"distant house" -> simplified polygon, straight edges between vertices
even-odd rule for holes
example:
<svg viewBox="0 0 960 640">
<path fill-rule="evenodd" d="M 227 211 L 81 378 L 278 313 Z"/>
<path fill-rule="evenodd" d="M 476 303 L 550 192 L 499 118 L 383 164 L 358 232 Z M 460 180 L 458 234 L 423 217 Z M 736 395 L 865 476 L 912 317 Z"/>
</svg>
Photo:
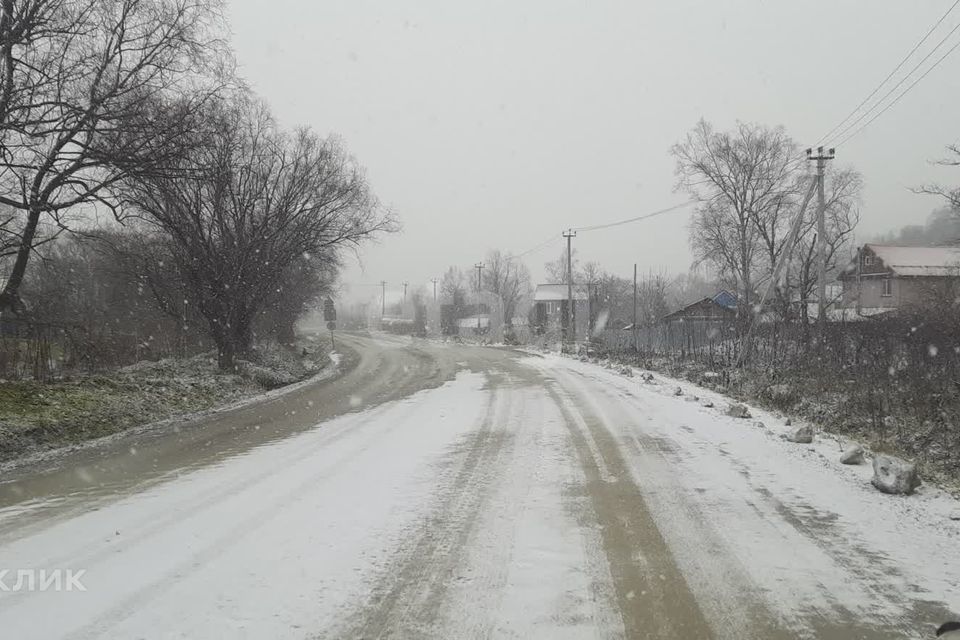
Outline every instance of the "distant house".
<svg viewBox="0 0 960 640">
<path fill-rule="evenodd" d="M 476 316 L 481 315 L 489 318 L 490 310 L 488 305 L 480 303 L 480 305 L 463 303 L 459 305 L 449 304 L 444 304 L 440 305 L 440 320 L 441 334 L 450 336 L 461 334 L 461 320 L 473 318 L 473 327 L 476 328 Z"/>
<path fill-rule="evenodd" d="M 490 318 L 489 314 L 482 314 L 464 317 L 458 320 L 458 334 L 462 337 L 467 337 L 477 335 L 486 335 L 490 329 Z"/>
<path fill-rule="evenodd" d="M 945 299 L 952 300 L 960 293 L 960 247 L 914 247 L 865 244 L 857 253 L 857 257 L 838 275 L 842 285 L 842 305 L 844 309 L 853 309 L 859 316 L 873 316 L 912 306 L 932 304 Z"/>
<path fill-rule="evenodd" d="M 568 284 L 538 284 L 534 293 L 534 313 L 533 328 L 535 332 L 541 334 L 551 330 L 561 331 L 567 327 L 569 315 Z M 586 285 L 572 285 L 574 320 L 577 340 L 586 337 L 590 321 L 590 298 L 588 289 Z"/>
<path fill-rule="evenodd" d="M 722 290 L 711 297 L 707 297 L 686 306 L 664 317 L 661 322 L 668 324 L 679 323 L 697 323 L 710 322 L 714 323 L 733 320 L 736 316 L 737 302 L 736 296 L 728 291 Z"/>
</svg>

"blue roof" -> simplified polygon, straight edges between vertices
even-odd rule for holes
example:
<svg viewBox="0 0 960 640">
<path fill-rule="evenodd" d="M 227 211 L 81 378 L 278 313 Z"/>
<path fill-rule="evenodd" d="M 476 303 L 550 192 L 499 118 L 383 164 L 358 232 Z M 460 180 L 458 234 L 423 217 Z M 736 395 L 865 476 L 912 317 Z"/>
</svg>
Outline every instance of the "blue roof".
<svg viewBox="0 0 960 640">
<path fill-rule="evenodd" d="M 721 290 L 711 299 L 716 303 L 728 309 L 735 310 L 737 307 L 737 299 L 735 295 L 726 290 Z"/>
</svg>

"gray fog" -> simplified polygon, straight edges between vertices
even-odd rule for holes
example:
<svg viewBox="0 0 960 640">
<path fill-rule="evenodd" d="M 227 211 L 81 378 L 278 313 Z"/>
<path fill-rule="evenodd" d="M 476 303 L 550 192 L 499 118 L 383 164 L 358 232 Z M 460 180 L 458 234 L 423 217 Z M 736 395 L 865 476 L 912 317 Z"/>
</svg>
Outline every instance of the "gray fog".
<svg viewBox="0 0 960 640">
<path fill-rule="evenodd" d="M 848 114 L 897 63 L 945 10 L 949 2 L 861 2 L 850 0 L 797 3 L 732 0 L 709 2 L 600 2 L 529 0 L 525 2 L 309 2 L 274 0 L 267 12 L 259 1 L 230 2 L 233 39 L 242 73 L 272 105 L 284 125 L 307 124 L 322 133 L 338 133 L 367 168 L 377 195 L 401 216 L 404 232 L 364 251 L 362 261 L 343 275 L 347 283 L 394 281 L 426 282 L 451 264 L 470 266 L 492 247 L 517 253 L 536 247 L 554 231 L 558 242 L 525 257 L 536 279 L 542 278 L 542 263 L 560 254 L 560 229 L 628 218 L 685 201 L 685 194 L 675 192 L 674 164 L 668 150 L 702 117 L 722 129 L 743 121 L 783 126 L 800 145 L 810 146 Z M 930 165 L 958 135 L 954 113 L 960 94 L 955 66 L 949 59 L 870 126 L 838 150 L 837 164 L 855 166 L 865 178 L 860 236 L 922 221 L 938 203 L 909 189 L 931 180 L 950 180 L 952 171 Z M 692 262 L 687 241 L 688 209 L 640 223 L 584 235 L 575 243 L 582 260 L 601 259 L 607 269 L 627 275 L 636 261 L 642 269 L 686 270 Z M 942 27 L 953 28 L 960 16 L 950 16 Z"/>
</svg>

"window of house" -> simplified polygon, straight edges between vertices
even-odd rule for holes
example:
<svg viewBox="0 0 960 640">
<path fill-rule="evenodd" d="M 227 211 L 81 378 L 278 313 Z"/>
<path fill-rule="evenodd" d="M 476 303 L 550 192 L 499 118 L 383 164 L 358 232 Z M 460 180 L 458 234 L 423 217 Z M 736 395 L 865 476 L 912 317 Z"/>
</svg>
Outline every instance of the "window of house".
<svg viewBox="0 0 960 640">
<path fill-rule="evenodd" d="M 863 257 L 863 262 L 864 266 L 869 266 L 873 265 L 874 261 L 874 257 L 873 256 L 869 254 L 865 254 Z"/>
<path fill-rule="evenodd" d="M 881 282 L 882 282 L 882 296 L 892 296 L 892 280 L 888 278 L 884 278 Z"/>
</svg>

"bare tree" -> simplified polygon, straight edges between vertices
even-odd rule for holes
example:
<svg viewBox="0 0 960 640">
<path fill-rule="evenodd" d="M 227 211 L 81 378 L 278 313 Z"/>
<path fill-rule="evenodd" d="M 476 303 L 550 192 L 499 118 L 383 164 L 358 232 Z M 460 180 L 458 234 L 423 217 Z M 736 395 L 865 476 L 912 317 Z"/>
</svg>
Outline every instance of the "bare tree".
<svg viewBox="0 0 960 640">
<path fill-rule="evenodd" d="M 594 281 L 594 299 L 597 305 L 597 315 L 606 312 L 607 326 L 613 326 L 619 328 L 633 322 L 633 311 L 634 301 L 632 280 L 603 272 Z"/>
<path fill-rule="evenodd" d="M 443 305 L 441 309 L 441 330 L 446 335 L 453 335 L 457 333 L 459 320 L 466 315 L 467 299 L 468 290 L 465 275 L 459 267 L 451 266 L 444 273 L 440 282 L 440 294 Z"/>
<path fill-rule="evenodd" d="M 915 190 L 919 193 L 938 196 L 944 200 L 949 208 L 955 224 L 960 224 L 960 187 L 954 187 L 937 184 L 927 184 Z M 960 144 L 955 143 L 947 146 L 948 156 L 937 161 L 938 165 L 953 167 L 960 167 Z M 955 245 L 960 240 L 954 227 L 950 237 L 940 239 Z"/>
<path fill-rule="evenodd" d="M 638 322 L 650 326 L 657 324 L 669 311 L 669 299 L 671 295 L 672 283 L 664 271 L 651 272 L 638 282 Z"/>
<path fill-rule="evenodd" d="M 375 235 L 397 228 L 393 217 L 382 209 L 369 190 L 363 173 L 335 139 L 322 139 L 304 128 L 289 134 L 280 131 L 264 106 L 241 95 L 236 101 L 209 104 L 198 138 L 170 172 L 138 174 L 124 182 L 126 204 L 141 212 L 143 220 L 172 242 L 174 266 L 193 297 L 218 347 L 220 368 L 233 369 L 236 356 L 248 353 L 253 343 L 253 321 L 282 287 L 289 270 L 307 254 L 337 253 Z"/>
<path fill-rule="evenodd" d="M 512 326 L 513 319 L 517 314 L 518 307 L 523 298 L 529 296 L 531 286 L 529 271 L 521 261 L 509 253 L 504 253 L 498 250 L 491 250 L 487 255 L 485 262 L 487 266 L 482 273 L 482 280 L 485 289 L 499 296 L 502 302 L 503 322 L 505 326 Z"/>
<path fill-rule="evenodd" d="M 112 189 L 129 175 L 160 169 L 191 124 L 188 116 L 211 91 L 205 74 L 224 58 L 217 27 L 219 11 L 215 0 L 1 0 L 0 36 L 0 203 L 19 214 L 4 226 L 16 237 L 16 253 L 11 272 L 0 295 L 0 311 L 18 308 L 19 290 L 32 251 L 47 231 L 62 229 L 80 205 L 101 204 L 117 212 Z"/>
<path fill-rule="evenodd" d="M 780 127 L 770 128 L 759 125 L 740 123 L 730 132 L 718 132 L 702 119 L 683 140 L 671 149 L 677 164 L 678 187 L 700 201 L 691 228 L 691 244 L 698 261 L 710 263 L 722 273 L 732 276 L 737 281 L 741 303 L 737 308 L 749 313 L 756 271 L 762 255 L 769 262 L 777 257 L 789 217 L 788 213 L 797 193 L 798 176 L 804 163 L 796 145 Z"/>
<path fill-rule="evenodd" d="M 281 344 L 293 344 L 296 338 L 296 322 L 313 308 L 318 306 L 322 297 L 329 294 L 333 291 L 341 261 L 335 252 L 325 251 L 318 254 L 307 254 L 293 261 L 281 275 L 279 286 L 269 294 L 257 319 L 258 334 L 273 334 Z"/>
<path fill-rule="evenodd" d="M 675 277 L 670 288 L 670 296 L 668 303 L 671 310 L 683 307 L 707 297 L 714 295 L 727 284 L 722 281 L 709 280 L 703 273 L 697 270 L 692 270 L 685 274 L 680 274 Z"/>
<path fill-rule="evenodd" d="M 566 249 L 564 249 L 556 260 L 545 263 L 544 267 L 547 277 L 551 283 L 555 283 L 566 284 L 568 278 L 567 255 Z M 577 249 L 571 250 L 572 258 L 572 272 L 574 282 L 583 282 L 582 274 L 580 271 L 579 261 L 577 257 Z"/>
</svg>

